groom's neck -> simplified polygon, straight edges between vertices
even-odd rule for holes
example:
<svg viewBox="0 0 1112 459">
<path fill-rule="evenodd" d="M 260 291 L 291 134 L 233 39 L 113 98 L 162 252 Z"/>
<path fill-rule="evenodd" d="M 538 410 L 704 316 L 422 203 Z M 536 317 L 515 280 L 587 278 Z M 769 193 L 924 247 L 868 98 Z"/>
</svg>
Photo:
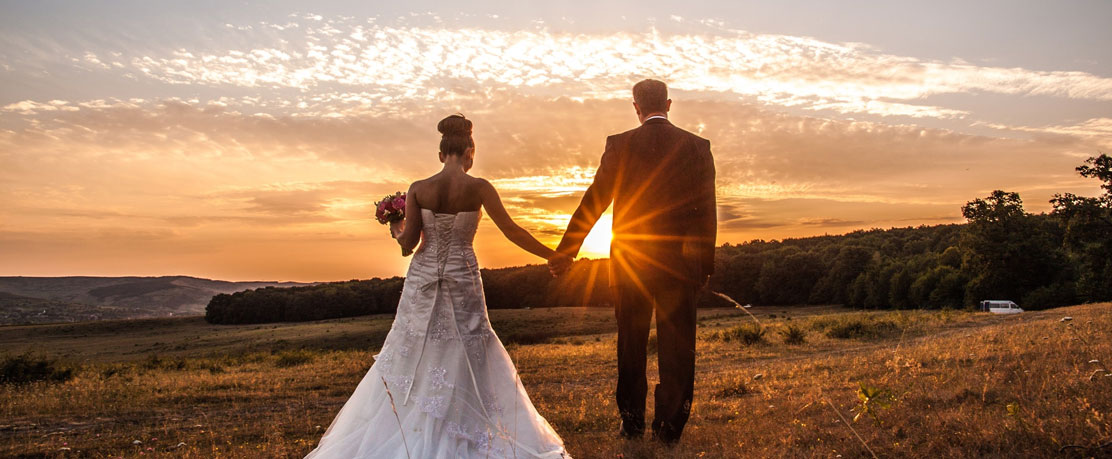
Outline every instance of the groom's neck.
<svg viewBox="0 0 1112 459">
<path fill-rule="evenodd" d="M 667 120 L 667 112 L 654 112 L 652 113 L 644 114 L 638 117 L 640 121 L 643 125 L 643 123 L 650 118 L 655 117 L 663 117 Z"/>
</svg>

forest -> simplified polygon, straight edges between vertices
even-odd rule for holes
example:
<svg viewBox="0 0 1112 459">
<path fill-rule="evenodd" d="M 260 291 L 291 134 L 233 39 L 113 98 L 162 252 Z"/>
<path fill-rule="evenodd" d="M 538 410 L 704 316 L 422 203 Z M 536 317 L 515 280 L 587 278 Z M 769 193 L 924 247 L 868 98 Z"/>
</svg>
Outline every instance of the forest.
<svg viewBox="0 0 1112 459">
<path fill-rule="evenodd" d="M 1083 177 L 1100 180 L 1102 193 L 1094 198 L 1062 193 L 1053 196 L 1049 213 L 1032 214 L 1025 210 L 1019 193 L 997 190 L 985 197 L 973 199 L 961 207 L 965 224 L 862 230 L 842 235 L 724 244 L 715 251 L 715 272 L 699 299 L 700 307 L 733 305 L 713 292 L 724 294 L 739 304 L 771 305 L 838 304 L 865 309 L 968 308 L 985 299 L 1013 300 L 1026 309 L 1040 309 L 1081 303 L 1112 300 L 1112 157 L 1105 154 L 1089 158 L 1075 170 Z M 212 323 L 232 324 L 312 320 L 394 312 L 405 279 L 396 277 L 330 283 L 305 287 L 259 289 L 214 296 L 206 308 L 206 320 Z M 572 306 L 609 306 L 607 260 L 578 260 L 567 275 L 553 279 L 544 265 L 481 270 L 487 302 L 490 309 Z"/>
</svg>

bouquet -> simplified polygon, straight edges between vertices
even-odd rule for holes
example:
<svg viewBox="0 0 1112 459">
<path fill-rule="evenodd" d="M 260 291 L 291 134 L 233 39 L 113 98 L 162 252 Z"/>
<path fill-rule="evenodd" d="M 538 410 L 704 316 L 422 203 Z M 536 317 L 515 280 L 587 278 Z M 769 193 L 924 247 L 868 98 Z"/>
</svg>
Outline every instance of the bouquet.
<svg viewBox="0 0 1112 459">
<path fill-rule="evenodd" d="M 401 233 L 402 223 L 405 218 L 406 194 L 399 191 L 392 195 L 387 195 L 381 200 L 375 203 L 376 208 L 375 217 L 378 222 L 385 225 L 390 225 L 392 236 L 397 237 Z"/>
<path fill-rule="evenodd" d="M 375 203 L 376 209 L 375 218 L 382 224 L 388 224 L 405 219 L 406 194 L 399 191 L 392 195 L 387 195 L 381 200 Z"/>
</svg>

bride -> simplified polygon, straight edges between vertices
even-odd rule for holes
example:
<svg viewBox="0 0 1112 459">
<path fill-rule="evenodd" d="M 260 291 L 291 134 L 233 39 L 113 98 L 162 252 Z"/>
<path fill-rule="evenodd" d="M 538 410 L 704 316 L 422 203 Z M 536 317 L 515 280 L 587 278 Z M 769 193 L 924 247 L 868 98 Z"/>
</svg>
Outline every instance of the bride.
<svg viewBox="0 0 1112 459">
<path fill-rule="evenodd" d="M 512 221 L 493 186 L 487 181 L 467 174 L 473 163 L 475 148 L 471 135 L 472 123 L 461 115 L 448 116 L 437 125 L 442 137 L 439 156 L 444 169 L 435 175 L 412 184 L 406 197 L 404 225 L 392 225 L 392 231 L 406 256 L 423 240 L 410 263 L 394 323 L 376 360 L 307 458 L 460 458 L 475 457 L 568 458 L 560 437 L 535 409 L 519 379 L 513 363 L 489 324 L 478 264 L 472 246 L 478 223 L 484 209 L 505 236 L 524 250 L 546 259 L 561 257 Z"/>
</svg>

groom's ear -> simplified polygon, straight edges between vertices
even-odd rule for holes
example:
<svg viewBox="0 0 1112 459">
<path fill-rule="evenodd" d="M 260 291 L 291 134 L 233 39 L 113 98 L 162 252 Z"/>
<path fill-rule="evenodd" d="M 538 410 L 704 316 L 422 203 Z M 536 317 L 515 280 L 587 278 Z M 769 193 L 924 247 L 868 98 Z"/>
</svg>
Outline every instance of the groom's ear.
<svg viewBox="0 0 1112 459">
<path fill-rule="evenodd" d="M 670 108 L 672 101 L 671 99 L 667 99 L 666 102 L 664 111 L 666 112 L 670 111 Z"/>
<path fill-rule="evenodd" d="M 634 102 L 632 103 L 635 109 L 636 114 L 639 116 L 641 115 L 641 110 L 636 102 Z"/>
</svg>

